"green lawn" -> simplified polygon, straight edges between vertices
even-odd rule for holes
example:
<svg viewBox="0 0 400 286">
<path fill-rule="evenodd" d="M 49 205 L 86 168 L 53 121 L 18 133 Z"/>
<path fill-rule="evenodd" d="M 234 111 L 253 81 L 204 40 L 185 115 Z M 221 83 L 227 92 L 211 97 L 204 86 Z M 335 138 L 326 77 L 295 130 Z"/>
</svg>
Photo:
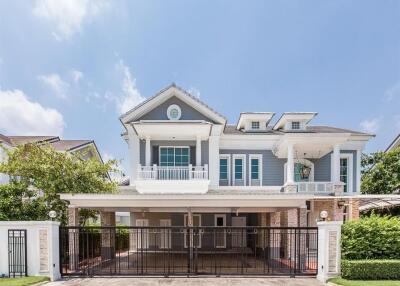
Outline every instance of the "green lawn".
<svg viewBox="0 0 400 286">
<path fill-rule="evenodd" d="M 23 286 L 30 285 L 41 282 L 48 281 L 49 281 L 49 278 L 48 277 L 38 276 L 29 276 L 31 277 L 13 278 L 0 278 L 0 286 Z"/>
<path fill-rule="evenodd" d="M 375 281 L 355 280 L 348 280 L 340 278 L 333 278 L 328 280 L 331 282 L 335 283 L 339 285 L 350 286 L 400 286 L 400 281 L 396 280 L 383 280 Z"/>
</svg>

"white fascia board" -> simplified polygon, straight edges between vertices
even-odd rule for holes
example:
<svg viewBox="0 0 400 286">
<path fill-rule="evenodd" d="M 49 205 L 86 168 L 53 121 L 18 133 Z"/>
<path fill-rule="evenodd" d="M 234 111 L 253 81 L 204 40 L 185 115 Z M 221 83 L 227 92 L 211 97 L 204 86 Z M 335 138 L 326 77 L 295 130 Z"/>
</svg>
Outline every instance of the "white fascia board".
<svg viewBox="0 0 400 286">
<path fill-rule="evenodd" d="M 121 116 L 120 118 L 123 124 L 126 124 L 142 116 L 170 98 L 175 96 L 204 115 L 212 119 L 221 124 L 225 125 L 226 119 L 221 116 L 212 110 L 189 96 L 179 89 L 174 86 L 170 86 L 170 87 L 159 94 L 144 104 L 140 106 L 136 109 Z"/>
<path fill-rule="evenodd" d="M 250 136 L 236 135 L 222 135 L 220 141 L 220 149 L 234 149 L 257 150 L 264 150 L 268 149 L 272 150 L 272 149 L 279 140 L 280 136 L 278 135 L 254 135 Z"/>
<path fill-rule="evenodd" d="M 318 113 L 316 112 L 284 112 L 279 119 L 275 124 L 273 128 L 275 130 L 277 130 L 283 127 L 287 121 L 297 120 L 301 121 L 305 121 L 306 124 L 312 120 Z"/>
</svg>

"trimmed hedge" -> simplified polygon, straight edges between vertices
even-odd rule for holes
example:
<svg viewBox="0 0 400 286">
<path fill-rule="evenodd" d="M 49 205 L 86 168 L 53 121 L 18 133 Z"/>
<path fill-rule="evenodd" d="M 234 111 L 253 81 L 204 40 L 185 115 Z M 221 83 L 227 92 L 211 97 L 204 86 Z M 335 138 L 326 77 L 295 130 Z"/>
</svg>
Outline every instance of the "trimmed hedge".
<svg viewBox="0 0 400 286">
<path fill-rule="evenodd" d="M 342 277 L 346 279 L 357 280 L 379 280 L 400 279 L 400 260 L 342 260 L 341 267 L 341 271 Z"/>
<path fill-rule="evenodd" d="M 349 221 L 342 226 L 342 258 L 354 260 L 361 259 L 400 259 L 400 219 L 395 217 L 382 217 L 375 215 L 371 215 L 370 217 L 366 217 L 359 220 Z"/>
</svg>

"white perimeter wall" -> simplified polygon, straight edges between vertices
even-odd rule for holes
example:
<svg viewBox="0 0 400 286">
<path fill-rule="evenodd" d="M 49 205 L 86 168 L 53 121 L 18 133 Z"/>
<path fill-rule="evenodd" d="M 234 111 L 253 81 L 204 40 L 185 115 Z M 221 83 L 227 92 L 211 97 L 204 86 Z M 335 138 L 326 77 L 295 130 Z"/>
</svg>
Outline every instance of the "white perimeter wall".
<svg viewBox="0 0 400 286">
<path fill-rule="evenodd" d="M 0 275 L 4 274 L 8 277 L 8 229 L 27 229 L 27 235 L 26 239 L 27 245 L 27 270 L 29 276 L 35 276 L 39 275 L 44 276 L 48 276 L 52 280 L 56 280 L 60 278 L 59 253 L 59 223 L 51 221 L 0 221 Z"/>
</svg>

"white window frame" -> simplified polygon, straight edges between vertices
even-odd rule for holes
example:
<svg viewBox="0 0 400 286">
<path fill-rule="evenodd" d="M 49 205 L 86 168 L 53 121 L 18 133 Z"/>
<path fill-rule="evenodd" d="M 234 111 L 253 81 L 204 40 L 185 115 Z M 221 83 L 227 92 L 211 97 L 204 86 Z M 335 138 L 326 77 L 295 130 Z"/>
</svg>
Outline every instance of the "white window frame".
<svg viewBox="0 0 400 286">
<path fill-rule="evenodd" d="M 233 180 L 232 185 L 235 186 L 236 184 L 236 180 L 235 163 L 235 159 L 242 159 L 243 161 L 243 167 L 242 165 L 243 171 L 242 169 L 243 173 L 242 179 L 243 181 L 243 186 L 246 186 L 246 181 L 247 183 L 246 177 L 247 179 L 246 172 L 246 155 L 244 154 L 233 154 L 232 157 L 232 166 Z"/>
<path fill-rule="evenodd" d="M 251 164 L 252 159 L 258 159 L 259 163 L 259 171 L 258 169 L 259 175 L 259 179 L 257 179 L 261 182 L 259 184 L 261 187 L 262 183 L 262 179 L 263 181 L 262 174 L 263 169 L 262 158 L 262 154 L 250 154 L 249 157 L 248 168 L 249 172 L 248 170 L 249 185 L 251 185 L 252 181 L 251 174 L 252 173 Z"/>
<path fill-rule="evenodd" d="M 228 154 L 220 154 L 219 159 L 227 159 L 227 180 L 229 186 L 231 183 L 231 166 L 230 155 Z M 221 179 L 220 176 L 220 170 L 218 170 L 219 181 L 225 181 L 225 179 Z"/>
<path fill-rule="evenodd" d="M 172 245 L 172 236 L 171 229 L 167 229 L 169 228 L 165 229 L 161 229 L 160 232 L 160 249 L 171 249 Z M 171 225 L 171 219 L 160 219 L 160 227 L 170 227 Z M 168 226 L 162 226 L 162 222 L 167 222 Z M 167 242 L 168 242 L 168 246 L 167 243 L 165 241 L 165 237 L 168 237 Z M 164 237 L 164 244 L 162 243 L 163 239 Z"/>
<path fill-rule="evenodd" d="M 187 148 L 188 150 L 188 165 L 190 165 L 190 160 L 191 156 L 190 151 L 190 146 L 159 146 L 158 151 L 159 155 L 158 166 L 161 166 L 161 149 L 164 148 Z M 174 166 L 169 166 L 169 167 L 173 168 L 174 167 L 185 167 L 183 166 L 175 166 L 175 150 L 174 152 Z M 168 166 L 163 166 L 163 167 L 167 167 Z"/>
<path fill-rule="evenodd" d="M 347 192 L 345 193 L 353 193 L 353 153 L 340 153 L 340 159 L 347 159 L 348 165 L 348 169 L 347 167 L 348 172 L 347 177 L 348 177 L 348 181 Z M 333 181 L 333 154 L 331 154 L 331 181 Z M 340 176 L 340 170 L 339 172 L 339 178 Z M 340 165 L 339 163 L 339 167 L 340 169 Z"/>
<path fill-rule="evenodd" d="M 137 233 L 135 238 L 137 238 L 136 243 L 136 249 L 148 249 L 149 247 L 150 242 L 149 235 L 149 228 L 143 229 L 138 228 L 137 231 L 139 233 Z M 138 226 L 139 224 L 143 227 L 148 227 L 149 225 L 149 219 L 136 219 L 135 222 L 135 226 Z M 142 240 L 143 237 L 143 242 Z M 141 247 L 138 246 L 140 245 Z"/>
<path fill-rule="evenodd" d="M 187 243 L 187 239 L 188 231 L 185 231 L 184 234 L 184 248 L 186 248 L 188 247 Z M 199 217 L 199 227 L 203 226 L 202 225 L 201 218 L 201 214 L 192 214 L 193 217 Z M 201 248 L 202 244 L 202 235 L 203 234 L 199 233 L 199 246 L 198 244 L 197 248 Z M 188 214 L 184 214 L 184 226 L 187 227 L 187 223 Z"/>
<path fill-rule="evenodd" d="M 226 214 L 215 214 L 214 217 L 214 225 L 217 229 L 217 220 L 218 218 L 222 218 L 223 220 L 223 227 L 226 227 Z M 224 237 L 224 245 L 222 246 L 217 246 L 216 243 L 216 237 L 214 237 L 214 244 L 215 248 L 226 248 L 226 232 L 224 229 L 223 235 L 224 233 L 223 239 Z"/>
</svg>

